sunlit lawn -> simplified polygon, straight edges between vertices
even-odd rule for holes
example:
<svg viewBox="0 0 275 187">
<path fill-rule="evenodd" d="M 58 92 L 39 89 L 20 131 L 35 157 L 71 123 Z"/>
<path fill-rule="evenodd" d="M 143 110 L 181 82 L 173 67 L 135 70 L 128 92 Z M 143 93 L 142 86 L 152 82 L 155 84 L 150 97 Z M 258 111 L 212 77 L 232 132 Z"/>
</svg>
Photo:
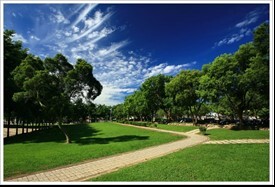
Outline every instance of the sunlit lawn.
<svg viewBox="0 0 275 187">
<path fill-rule="evenodd" d="M 175 181 L 186 182 L 219 181 L 269 181 L 269 144 L 241 144 L 229 145 L 231 144 L 223 145 L 206 145 L 204 144 L 182 150 L 178 152 L 140 164 L 125 168 L 109 174 L 107 174 L 97 178 L 91 179 L 91 181 L 162 181 L 171 182 Z"/>
<path fill-rule="evenodd" d="M 91 180 L 92 181 L 182 181 L 180 182 L 194 181 L 198 182 L 203 181 L 269 181 L 269 144 L 242 144 L 232 145 L 201 145 L 185 149 L 175 153 L 140 164 L 123 169 Z M 225 129 L 214 129 L 205 131 L 211 140 L 240 139 L 269 139 L 269 131 L 249 130 L 242 130 L 238 131 Z M 173 127 L 168 130 L 182 131 L 181 126 L 173 126 L 161 125 L 160 127 L 168 128 Z"/>
<path fill-rule="evenodd" d="M 37 131 L 32 133 L 19 135 L 4 141 L 4 177 L 8 177 L 20 174 L 24 174 L 56 167 L 79 162 L 89 159 L 97 158 L 129 151 L 140 149 L 142 148 L 174 141 L 183 138 L 182 136 L 177 136 L 166 133 L 157 132 L 134 128 L 111 123 L 95 123 L 87 125 L 72 125 L 66 126 L 66 129 L 70 135 L 72 140 L 72 144 L 65 144 L 64 136 L 58 128 L 54 128 L 43 131 Z"/>
<path fill-rule="evenodd" d="M 207 130 L 206 132 L 212 141 L 213 140 L 217 140 L 234 139 L 269 139 L 269 131 L 267 130 L 238 130 L 220 129 L 210 129 L 212 130 Z"/>
</svg>

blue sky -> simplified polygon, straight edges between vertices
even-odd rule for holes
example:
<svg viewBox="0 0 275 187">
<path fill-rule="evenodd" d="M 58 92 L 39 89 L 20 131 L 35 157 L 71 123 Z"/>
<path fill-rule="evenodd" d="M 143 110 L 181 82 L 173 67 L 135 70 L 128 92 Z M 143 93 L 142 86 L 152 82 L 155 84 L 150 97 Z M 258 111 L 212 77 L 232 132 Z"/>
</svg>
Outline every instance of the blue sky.
<svg viewBox="0 0 275 187">
<path fill-rule="evenodd" d="M 103 84 L 103 92 L 94 102 L 98 104 L 114 105 L 123 102 L 124 98 L 138 88 L 146 78 L 160 73 L 170 75 L 175 75 L 183 69 L 200 69 L 205 64 L 212 62 L 214 58 L 224 53 L 234 53 L 240 45 L 253 40 L 252 32 L 260 24 L 269 20 L 269 4 L 263 4 L 147 4 L 31 4 L 6 4 L 4 6 L 4 29 L 12 29 L 16 31 L 15 40 L 21 40 L 24 46 L 33 54 L 39 56 L 43 59 L 47 56 L 51 57 L 60 52 L 66 56 L 70 63 L 74 64 L 77 58 L 83 58 L 94 66 L 94 76 Z"/>
</svg>

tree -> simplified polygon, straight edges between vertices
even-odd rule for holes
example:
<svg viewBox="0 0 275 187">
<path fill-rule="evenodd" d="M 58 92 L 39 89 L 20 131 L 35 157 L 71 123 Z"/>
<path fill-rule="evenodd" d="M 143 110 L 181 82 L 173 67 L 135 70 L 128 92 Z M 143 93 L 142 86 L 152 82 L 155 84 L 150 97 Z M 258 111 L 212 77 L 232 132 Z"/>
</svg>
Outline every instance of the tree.
<svg viewBox="0 0 275 187">
<path fill-rule="evenodd" d="M 12 115 L 12 113 L 18 112 L 18 108 L 12 99 L 14 93 L 18 91 L 19 89 L 14 82 L 13 77 L 11 74 L 12 72 L 21 62 L 27 55 L 27 49 L 23 49 L 21 41 L 14 41 L 12 36 L 16 33 L 15 32 L 11 30 L 5 30 L 4 33 L 4 113 L 5 119 L 6 117 L 9 125 L 10 123 L 10 119 Z"/>
<path fill-rule="evenodd" d="M 254 69 L 255 58 L 257 58 L 257 51 L 252 43 L 247 43 L 249 44 L 242 45 L 236 53 L 232 55 L 225 54 L 218 57 L 214 60 L 209 69 L 206 76 L 210 86 L 205 86 L 212 90 L 216 90 L 216 95 L 219 100 L 224 96 L 227 102 L 227 103 L 232 111 L 237 114 L 240 121 L 240 125 L 244 124 L 243 116 L 243 112 L 249 109 L 251 103 L 256 96 L 258 90 L 261 86 L 261 78 L 256 78 L 259 76 L 255 73 L 258 71 Z M 265 80 L 268 75 L 266 71 L 260 71 Z"/>
<path fill-rule="evenodd" d="M 255 47 L 257 51 L 260 55 L 266 57 L 264 58 L 269 59 L 269 27 L 268 23 L 263 23 L 254 30 L 253 35 L 253 44 Z"/>
<path fill-rule="evenodd" d="M 72 111 L 69 117 L 73 117 L 72 118 L 73 121 L 82 123 L 85 122 L 87 117 L 88 117 L 89 113 L 88 109 L 88 105 L 84 104 L 81 98 L 79 98 L 73 103 L 72 104 Z"/>
<path fill-rule="evenodd" d="M 99 118 L 104 118 L 102 119 L 106 120 L 110 119 L 111 111 L 112 108 L 110 106 L 99 104 L 100 105 L 96 105 L 96 116 Z"/>
<path fill-rule="evenodd" d="M 148 107 L 148 109 L 151 113 L 153 119 L 156 113 L 159 109 L 163 109 L 169 117 L 168 105 L 169 107 L 167 99 L 165 102 L 166 96 L 165 89 L 165 85 L 171 80 L 171 76 L 167 76 L 160 74 L 159 75 L 150 77 L 151 78 L 146 79 L 144 83 L 142 84 L 140 89 L 143 93 Z"/>
<path fill-rule="evenodd" d="M 136 112 L 137 114 L 135 107 L 134 98 L 134 94 L 130 95 L 125 98 L 124 106 L 124 110 L 126 114 L 127 119 L 128 121 L 130 117 L 135 116 L 136 116 Z"/>
<path fill-rule="evenodd" d="M 117 119 L 121 120 L 126 117 L 124 110 L 124 104 L 117 104 L 119 105 L 115 105 L 113 108 L 113 116 Z"/>
<path fill-rule="evenodd" d="M 89 101 L 94 99 L 101 93 L 102 87 L 100 83 L 93 77 L 92 70 L 93 70 L 92 66 L 82 59 L 78 59 L 75 66 L 71 65 L 62 54 L 58 54 L 53 58 L 46 58 L 43 62 L 37 57 L 30 55 L 14 70 L 13 75 L 17 84 L 23 91 L 15 93 L 13 97 L 16 102 L 22 100 L 26 101 L 30 100 L 42 109 L 46 113 L 54 118 L 54 120 L 58 122 L 58 126 L 65 136 L 67 144 L 71 142 L 69 136 L 62 125 L 68 113 L 69 113 L 70 103 L 78 98 L 82 98 Z"/>
<path fill-rule="evenodd" d="M 197 118 L 199 114 L 199 111 L 205 99 L 200 96 L 199 83 L 199 81 L 201 76 L 201 72 L 197 70 L 183 70 L 170 81 L 167 85 L 167 91 L 170 95 L 175 105 L 179 106 L 180 107 L 186 107 L 192 116 L 193 124 L 197 124 Z"/>
</svg>

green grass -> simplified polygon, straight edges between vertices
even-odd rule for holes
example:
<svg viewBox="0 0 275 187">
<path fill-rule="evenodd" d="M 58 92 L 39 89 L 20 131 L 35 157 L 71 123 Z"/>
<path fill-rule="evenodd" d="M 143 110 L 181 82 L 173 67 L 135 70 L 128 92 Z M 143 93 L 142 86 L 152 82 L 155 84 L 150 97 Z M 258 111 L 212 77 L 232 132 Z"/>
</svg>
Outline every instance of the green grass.
<svg viewBox="0 0 275 187">
<path fill-rule="evenodd" d="M 269 131 L 255 130 L 238 130 L 220 129 L 212 129 L 206 131 L 207 135 L 209 136 L 211 140 L 223 140 L 228 139 L 226 140 L 233 139 L 269 139 Z"/>
<path fill-rule="evenodd" d="M 190 130 L 198 129 L 198 127 L 194 126 L 183 126 L 169 125 L 159 124 L 158 123 L 157 128 L 161 129 L 174 131 L 183 132 L 192 131 Z"/>
<path fill-rule="evenodd" d="M 123 169 L 117 171 L 97 178 L 91 179 L 91 181 L 170 181 L 182 181 L 180 182 L 194 181 L 198 182 L 205 181 L 220 181 L 218 182 L 225 181 L 269 181 L 269 144 L 244 144 L 232 145 L 200 145 L 182 150 L 178 152 L 140 164 Z"/>
<path fill-rule="evenodd" d="M 72 144 L 65 144 L 65 137 L 57 127 L 43 131 L 37 131 L 32 133 L 20 135 L 10 138 L 9 140 L 5 139 L 4 144 L 4 177 L 9 177 L 20 174 L 24 174 L 70 164 L 80 162 L 88 159 L 92 159 L 116 154 L 134 150 L 178 140 L 184 138 L 181 136 L 177 136 L 166 133 L 157 132 L 140 129 L 132 127 L 123 126 L 111 123 L 95 123 L 87 125 L 72 125 L 64 126 L 70 135 L 72 140 Z"/>
</svg>

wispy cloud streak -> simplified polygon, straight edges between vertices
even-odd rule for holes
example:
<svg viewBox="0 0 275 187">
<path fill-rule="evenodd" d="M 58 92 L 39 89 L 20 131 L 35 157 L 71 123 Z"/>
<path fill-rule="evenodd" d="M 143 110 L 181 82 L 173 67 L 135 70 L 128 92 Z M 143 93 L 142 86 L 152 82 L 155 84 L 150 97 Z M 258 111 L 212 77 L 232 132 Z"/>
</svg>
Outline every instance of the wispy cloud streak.
<svg viewBox="0 0 275 187">
<path fill-rule="evenodd" d="M 76 26 L 80 21 L 84 20 L 90 11 L 94 9 L 97 5 L 98 4 L 88 4 L 85 9 L 81 12 L 77 19 L 75 20 L 71 26 L 72 27 Z M 80 9 L 78 9 L 73 13 L 77 13 L 77 10 L 80 10 L 82 7 L 81 5 L 79 8 Z"/>
<path fill-rule="evenodd" d="M 244 19 L 236 24 L 235 24 L 234 28 L 239 30 L 235 32 L 235 33 L 228 36 L 215 43 L 213 47 L 212 48 L 220 47 L 221 46 L 225 45 L 229 45 L 239 41 L 243 39 L 243 38 L 252 34 L 251 28 L 249 28 L 252 24 L 257 22 L 258 21 L 260 17 L 265 11 L 264 9 L 257 9 L 248 13 L 245 17 L 245 19 Z"/>
</svg>

